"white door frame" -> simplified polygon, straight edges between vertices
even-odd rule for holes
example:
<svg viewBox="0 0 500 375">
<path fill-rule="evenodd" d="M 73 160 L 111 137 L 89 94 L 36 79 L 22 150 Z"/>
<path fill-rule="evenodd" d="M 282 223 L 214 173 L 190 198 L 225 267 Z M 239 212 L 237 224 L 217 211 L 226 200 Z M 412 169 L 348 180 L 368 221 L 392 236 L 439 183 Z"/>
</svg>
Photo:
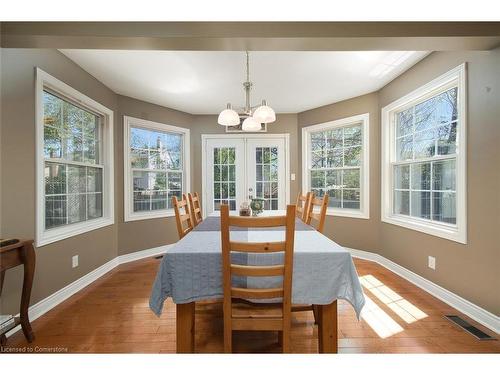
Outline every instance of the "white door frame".
<svg viewBox="0 0 500 375">
<path fill-rule="evenodd" d="M 285 147 L 284 153 L 285 157 L 285 174 L 286 178 L 285 189 L 285 196 L 286 204 L 290 204 L 290 149 L 289 145 L 290 133 L 275 133 L 277 134 L 269 133 L 264 134 L 248 133 L 249 134 L 241 133 L 235 134 L 201 134 L 202 148 L 202 204 L 203 218 L 207 215 L 205 202 L 207 202 L 206 189 L 206 155 L 207 141 L 210 139 L 273 139 L 284 139 Z"/>
</svg>

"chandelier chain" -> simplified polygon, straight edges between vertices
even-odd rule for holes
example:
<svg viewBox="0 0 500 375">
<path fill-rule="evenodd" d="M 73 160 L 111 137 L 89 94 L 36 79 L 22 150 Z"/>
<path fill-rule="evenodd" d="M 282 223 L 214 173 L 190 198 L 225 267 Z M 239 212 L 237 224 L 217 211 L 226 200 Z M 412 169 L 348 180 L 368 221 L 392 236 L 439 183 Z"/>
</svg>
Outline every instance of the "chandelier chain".
<svg viewBox="0 0 500 375">
<path fill-rule="evenodd" d="M 248 82 L 250 81 L 249 76 L 249 53 L 250 52 L 246 51 L 246 81 Z"/>
</svg>

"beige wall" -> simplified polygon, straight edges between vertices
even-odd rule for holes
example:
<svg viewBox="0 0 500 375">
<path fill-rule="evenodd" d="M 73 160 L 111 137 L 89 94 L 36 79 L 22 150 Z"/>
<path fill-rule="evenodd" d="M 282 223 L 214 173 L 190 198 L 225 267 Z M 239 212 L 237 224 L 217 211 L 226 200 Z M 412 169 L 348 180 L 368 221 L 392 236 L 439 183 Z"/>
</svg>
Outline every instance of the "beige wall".
<svg viewBox="0 0 500 375">
<path fill-rule="evenodd" d="M 129 116 L 186 128 L 190 128 L 193 121 L 193 116 L 189 114 L 145 102 L 135 99 L 123 96 L 118 96 L 118 103 L 119 109 L 117 118 L 118 124 L 118 137 L 120 140 L 117 144 L 117 157 L 115 161 L 117 172 L 117 183 L 115 187 L 116 204 L 118 208 L 117 223 L 118 221 L 118 254 L 120 255 L 173 243 L 178 240 L 178 236 L 174 217 L 152 219 L 137 221 L 124 222 L 124 214 L 123 209 L 124 205 L 123 186 L 124 188 L 123 143 L 123 116 Z"/>
<path fill-rule="evenodd" d="M 440 52 L 432 54 L 382 89 L 379 94 L 379 102 L 382 107 L 445 72 L 466 61 L 468 70 L 467 177 L 468 241 L 466 245 L 384 223 L 380 223 L 380 254 L 495 314 L 500 314 L 500 301 L 498 289 L 500 288 L 500 143 L 500 48 L 490 52 Z M 436 271 L 427 268 L 427 255 L 436 256 Z"/>
<path fill-rule="evenodd" d="M 35 233 L 35 66 L 40 68 L 116 112 L 117 104 L 116 95 L 110 90 L 56 50 L 18 49 L 1 49 L 1 174 L 2 178 L 1 195 L 1 215 L 0 238 L 34 238 Z M 48 245 L 36 249 L 37 262 L 31 304 L 35 303 L 95 269 L 116 256 L 116 224 Z M 7 270 L 1 300 L 1 314 L 18 312 L 23 271 L 19 268 Z M 79 254 L 79 267 L 72 269 L 71 264 L 71 257 Z M 115 145 L 118 140 L 115 125 Z"/>
<path fill-rule="evenodd" d="M 342 246 L 368 251 L 377 252 L 380 245 L 378 224 L 380 220 L 380 136 L 378 96 L 376 92 L 307 111 L 298 114 L 298 124 L 300 129 L 306 126 L 327 122 L 365 113 L 369 113 L 369 145 L 370 201 L 370 219 L 358 219 L 335 216 L 327 216 L 324 233 Z M 298 145 L 302 146 L 301 129 L 299 135 L 300 141 Z"/>
</svg>

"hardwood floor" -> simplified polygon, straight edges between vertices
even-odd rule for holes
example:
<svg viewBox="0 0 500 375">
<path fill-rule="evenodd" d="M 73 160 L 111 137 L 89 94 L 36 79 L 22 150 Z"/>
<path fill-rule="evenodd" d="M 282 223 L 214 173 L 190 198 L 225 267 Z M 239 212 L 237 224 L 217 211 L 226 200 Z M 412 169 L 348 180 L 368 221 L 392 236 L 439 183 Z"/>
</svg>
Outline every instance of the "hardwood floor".
<svg viewBox="0 0 500 375">
<path fill-rule="evenodd" d="M 149 310 L 148 301 L 151 288 L 160 261 L 152 258 L 121 265 L 32 323 L 36 339 L 29 345 L 20 331 L 8 339 L 6 350 L 29 348 L 35 352 L 45 352 L 49 350 L 61 352 L 96 353 L 175 353 L 175 306 L 170 299 L 165 302 L 164 312 L 160 319 Z M 355 259 L 355 263 L 368 300 L 368 311 L 364 320 L 358 322 L 351 306 L 346 301 L 339 301 L 338 309 L 339 327 L 339 353 L 500 353 L 500 341 L 479 341 L 445 319 L 443 314 L 456 314 L 470 320 L 449 306 L 377 264 L 367 261 Z M 196 309 L 196 353 L 218 353 L 223 351 L 222 318 L 222 306 L 218 303 L 198 303 Z M 298 353 L 317 353 L 317 331 L 312 312 L 293 313 L 291 337 L 292 351 Z M 275 332 L 238 332 L 234 334 L 233 352 L 281 352 Z M 498 339 L 498 335 L 477 324 L 483 330 Z"/>
</svg>

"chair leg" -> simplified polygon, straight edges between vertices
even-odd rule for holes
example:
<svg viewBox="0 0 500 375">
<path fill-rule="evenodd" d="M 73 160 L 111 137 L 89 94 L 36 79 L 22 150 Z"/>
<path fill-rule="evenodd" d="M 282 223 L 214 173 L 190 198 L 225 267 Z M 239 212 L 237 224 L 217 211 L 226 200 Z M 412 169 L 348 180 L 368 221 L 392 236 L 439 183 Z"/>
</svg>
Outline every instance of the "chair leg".
<svg viewBox="0 0 500 375">
<path fill-rule="evenodd" d="M 278 343 L 281 347 L 283 344 L 283 331 L 278 331 Z"/>
<path fill-rule="evenodd" d="M 229 319 L 229 322 L 224 321 L 224 353 L 228 353 L 228 354 L 232 353 L 232 337 L 231 322 Z"/>
<path fill-rule="evenodd" d="M 226 353 L 232 353 L 232 309 L 231 300 L 229 300 L 225 296 L 223 304 L 223 319 L 224 351 Z"/>
<path fill-rule="evenodd" d="M 229 354 L 233 353 L 232 352 L 232 333 L 230 330 L 228 334 L 225 333 L 224 336 L 224 353 Z"/>
<path fill-rule="evenodd" d="M 282 350 L 283 353 L 290 353 L 290 335 L 289 330 L 287 333 L 284 329 L 284 331 L 281 331 Z"/>
</svg>

